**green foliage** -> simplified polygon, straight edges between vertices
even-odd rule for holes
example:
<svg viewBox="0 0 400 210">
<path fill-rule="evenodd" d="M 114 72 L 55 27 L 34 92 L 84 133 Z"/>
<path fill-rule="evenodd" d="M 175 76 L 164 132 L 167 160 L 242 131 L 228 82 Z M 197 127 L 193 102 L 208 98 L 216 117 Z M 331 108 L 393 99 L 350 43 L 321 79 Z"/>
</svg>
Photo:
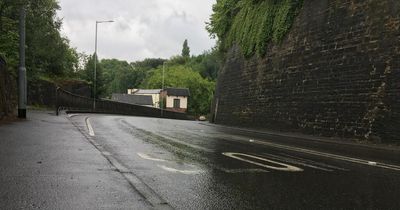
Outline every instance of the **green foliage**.
<svg viewBox="0 0 400 210">
<path fill-rule="evenodd" d="M 18 25 L 20 8 L 23 2 L 26 6 L 26 65 L 29 80 L 33 80 L 41 76 L 58 77 L 67 77 L 73 75 L 78 66 L 78 57 L 75 49 L 71 48 L 68 40 L 60 35 L 61 20 L 57 18 L 57 12 L 60 8 L 56 0 L 0 0 L 0 53 L 6 58 L 10 70 L 14 71 L 14 75 L 17 70 L 19 56 L 18 51 L 19 37 L 18 33 L 19 29 Z"/>
<path fill-rule="evenodd" d="M 144 70 L 148 65 L 137 65 L 137 66 L 129 64 L 127 61 L 122 61 L 115 59 L 103 59 L 100 64 L 104 71 L 104 81 L 106 85 L 105 94 L 108 97 L 112 95 L 112 93 L 126 93 L 128 88 L 134 88 L 139 86 L 142 82 L 146 76 L 146 71 Z M 149 60 L 144 61 L 148 62 Z"/>
<path fill-rule="evenodd" d="M 104 71 L 102 66 L 100 62 L 99 62 L 97 58 L 96 67 L 96 98 L 100 98 L 105 97 L 107 86 L 106 79 L 104 75 Z M 92 86 L 94 83 L 94 63 L 95 57 L 93 57 L 97 55 L 90 55 L 92 56 L 88 56 L 85 58 L 86 62 L 83 69 L 78 72 L 79 78 L 90 83 Z"/>
<path fill-rule="evenodd" d="M 216 50 L 210 50 L 212 51 L 207 51 L 200 55 L 196 56 L 192 56 L 192 57 L 187 64 L 190 67 L 195 71 L 200 73 L 201 76 L 210 80 L 214 81 L 216 80 L 218 75 L 218 71 L 221 65 L 221 57 L 220 53 Z"/>
<path fill-rule="evenodd" d="M 245 56 L 248 57 L 256 53 L 261 56 L 265 55 L 267 44 L 272 41 L 276 43 L 280 42 L 289 30 L 304 1 L 302 0 L 217 0 L 213 7 L 213 13 L 206 27 L 212 37 L 217 37 L 220 50 L 224 51 L 236 44 L 240 46 Z"/>
<path fill-rule="evenodd" d="M 212 99 L 214 90 L 215 82 L 202 78 L 198 72 L 193 71 L 190 67 L 181 65 L 166 65 L 164 74 L 165 76 L 165 87 L 189 88 L 191 94 L 188 102 L 189 108 L 188 106 L 189 113 L 196 115 L 205 114 L 209 113 L 210 104 Z M 145 88 L 152 88 L 156 89 L 162 87 L 162 66 L 158 67 L 160 68 L 155 69 L 153 73 L 150 77 L 146 79 L 145 83 Z"/>
<path fill-rule="evenodd" d="M 186 38 L 183 44 L 182 53 L 181 52 L 182 57 L 187 58 L 191 57 L 190 56 L 190 48 L 189 48 L 187 39 Z"/>
<path fill-rule="evenodd" d="M 189 98 L 189 113 L 196 115 L 204 114 L 208 114 L 215 87 L 215 82 L 220 64 L 220 55 L 218 51 L 214 50 L 205 52 L 201 55 L 189 57 L 177 56 L 172 57 L 168 60 L 157 58 L 148 58 L 142 61 L 138 61 L 130 63 L 115 59 L 103 59 L 97 65 L 97 97 L 109 97 L 114 93 L 126 93 L 127 89 L 132 88 L 153 88 L 158 89 L 162 87 L 162 68 L 165 63 L 165 87 L 174 87 L 189 88 L 191 95 Z M 93 77 L 94 62 L 93 56 L 81 56 L 84 65 L 77 73 L 82 80 L 93 82 Z"/>
<path fill-rule="evenodd" d="M 166 61 L 165 59 L 157 58 L 147 58 L 142 61 L 137 61 L 132 63 L 132 65 L 136 68 L 140 68 L 144 70 L 148 70 L 151 69 L 156 68 L 161 65 Z"/>
</svg>

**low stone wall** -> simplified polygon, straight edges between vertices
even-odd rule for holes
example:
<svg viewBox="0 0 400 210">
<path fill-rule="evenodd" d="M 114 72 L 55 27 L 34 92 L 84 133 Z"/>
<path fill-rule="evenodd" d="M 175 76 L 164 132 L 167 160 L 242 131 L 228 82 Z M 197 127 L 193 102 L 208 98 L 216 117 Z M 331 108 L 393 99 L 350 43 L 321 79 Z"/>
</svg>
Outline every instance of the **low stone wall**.
<svg viewBox="0 0 400 210">
<path fill-rule="evenodd" d="M 42 106 L 55 107 L 56 101 L 56 94 L 57 86 L 59 86 L 63 89 L 74 94 L 87 97 L 90 97 L 91 93 L 91 88 L 87 83 L 80 81 L 72 80 L 60 82 L 60 84 L 56 84 L 53 82 L 41 79 L 36 79 L 38 80 L 28 82 L 28 105 L 37 105 Z"/>
<path fill-rule="evenodd" d="M 8 117 L 15 116 L 17 99 L 16 88 L 16 81 L 7 71 L 7 66 L 5 61 L 0 56 L 0 120 L 1 120 L 6 117 Z"/>
<path fill-rule="evenodd" d="M 164 109 L 161 116 L 161 110 L 157 108 L 129 104 L 117 102 L 109 100 L 96 100 L 95 110 L 93 107 L 93 98 L 85 97 L 73 94 L 60 88 L 57 89 L 56 104 L 56 110 L 63 109 L 76 111 L 101 113 L 114 114 L 130 115 L 139 116 L 154 117 L 176 119 L 187 120 L 188 116 L 183 113 L 173 112 Z"/>
</svg>

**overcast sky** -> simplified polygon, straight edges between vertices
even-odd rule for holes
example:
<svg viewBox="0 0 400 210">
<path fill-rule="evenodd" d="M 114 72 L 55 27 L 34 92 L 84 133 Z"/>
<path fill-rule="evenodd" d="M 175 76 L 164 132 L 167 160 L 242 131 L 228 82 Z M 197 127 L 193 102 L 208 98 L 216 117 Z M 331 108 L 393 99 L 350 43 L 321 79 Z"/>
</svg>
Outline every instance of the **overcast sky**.
<svg viewBox="0 0 400 210">
<path fill-rule="evenodd" d="M 84 52 L 91 55 L 94 51 L 95 23 L 96 20 L 114 20 L 114 23 L 107 23 L 99 24 L 98 33 L 98 54 L 100 58 L 115 58 L 130 61 L 140 60 L 146 58 L 167 58 L 181 53 L 182 46 L 184 39 L 188 39 L 191 54 L 199 54 L 206 50 L 210 49 L 214 46 L 215 40 L 210 39 L 205 28 L 205 23 L 208 19 L 211 13 L 212 7 L 216 0 L 59 0 L 61 10 L 57 15 L 63 19 L 63 24 L 62 33 L 70 39 L 72 47 L 76 47 L 79 52 Z"/>
</svg>

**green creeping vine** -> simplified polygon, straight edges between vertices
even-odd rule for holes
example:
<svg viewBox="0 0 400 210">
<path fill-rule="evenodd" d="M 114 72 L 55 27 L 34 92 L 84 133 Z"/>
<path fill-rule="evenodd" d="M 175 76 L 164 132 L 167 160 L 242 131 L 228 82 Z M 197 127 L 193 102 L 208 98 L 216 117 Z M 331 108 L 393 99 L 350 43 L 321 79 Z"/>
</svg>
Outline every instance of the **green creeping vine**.
<svg viewBox="0 0 400 210">
<path fill-rule="evenodd" d="M 236 44 L 240 46 L 245 56 L 249 57 L 256 53 L 260 56 L 264 56 L 266 52 L 266 46 L 270 41 L 277 43 L 281 41 L 290 28 L 303 3 L 303 0 L 218 0 L 213 6 L 213 13 L 211 16 L 206 28 L 212 37 L 217 37 L 219 48 L 224 51 Z"/>
</svg>

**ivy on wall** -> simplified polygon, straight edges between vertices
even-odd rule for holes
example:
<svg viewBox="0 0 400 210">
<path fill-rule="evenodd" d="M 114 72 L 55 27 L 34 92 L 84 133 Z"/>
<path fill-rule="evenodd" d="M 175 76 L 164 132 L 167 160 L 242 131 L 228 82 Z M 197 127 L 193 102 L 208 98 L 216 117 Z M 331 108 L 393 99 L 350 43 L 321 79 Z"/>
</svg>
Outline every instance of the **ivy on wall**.
<svg viewBox="0 0 400 210">
<path fill-rule="evenodd" d="M 260 56 L 264 56 L 266 52 L 266 47 L 269 42 L 277 43 L 281 41 L 290 28 L 303 3 L 303 0 L 218 0 L 213 6 L 213 13 L 206 27 L 211 36 L 218 39 L 219 48 L 224 51 L 236 44 L 240 46 L 245 56 L 250 57 L 256 53 Z"/>
</svg>

